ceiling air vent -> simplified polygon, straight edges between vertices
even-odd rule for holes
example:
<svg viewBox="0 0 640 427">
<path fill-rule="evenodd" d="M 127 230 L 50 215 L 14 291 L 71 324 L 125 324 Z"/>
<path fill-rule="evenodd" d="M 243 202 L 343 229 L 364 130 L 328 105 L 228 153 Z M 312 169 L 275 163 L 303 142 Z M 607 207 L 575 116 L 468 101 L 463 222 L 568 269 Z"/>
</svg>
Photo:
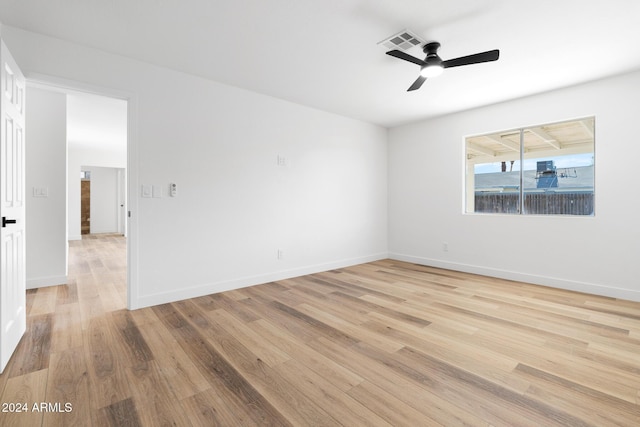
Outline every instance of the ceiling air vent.
<svg viewBox="0 0 640 427">
<path fill-rule="evenodd" d="M 378 44 L 389 50 L 398 49 L 396 50 L 406 51 L 414 47 L 423 45 L 427 42 L 416 35 L 416 34 L 408 30 L 404 30 L 390 37 L 379 42 Z"/>
</svg>

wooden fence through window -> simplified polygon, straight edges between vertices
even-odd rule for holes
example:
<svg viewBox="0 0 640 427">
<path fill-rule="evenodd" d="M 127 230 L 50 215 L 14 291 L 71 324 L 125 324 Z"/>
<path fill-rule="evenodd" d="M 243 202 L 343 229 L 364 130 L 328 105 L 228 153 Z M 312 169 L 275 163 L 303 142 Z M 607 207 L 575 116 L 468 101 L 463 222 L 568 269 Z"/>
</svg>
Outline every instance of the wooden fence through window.
<svg viewBox="0 0 640 427">
<path fill-rule="evenodd" d="M 548 192 L 536 193 L 525 193 L 524 209 L 526 214 L 555 215 L 593 215 L 594 211 L 594 194 L 587 192 L 563 193 Z M 484 213 L 519 213 L 519 193 L 475 193 L 475 212 Z"/>
</svg>

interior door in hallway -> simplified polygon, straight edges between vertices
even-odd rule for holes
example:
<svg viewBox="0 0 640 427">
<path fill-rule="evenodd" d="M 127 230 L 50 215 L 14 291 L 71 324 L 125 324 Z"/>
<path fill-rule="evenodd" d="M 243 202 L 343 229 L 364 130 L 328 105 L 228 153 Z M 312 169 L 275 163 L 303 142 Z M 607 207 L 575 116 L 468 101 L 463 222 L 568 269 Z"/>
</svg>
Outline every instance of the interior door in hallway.
<svg viewBox="0 0 640 427">
<path fill-rule="evenodd" d="M 0 237 L 0 372 L 3 371 L 26 329 L 25 224 L 25 110 L 25 79 L 4 43 L 1 40 L 0 61 L 1 65 L 0 78 L 1 89 L 0 114 L 0 214 L 1 218 Z"/>
<path fill-rule="evenodd" d="M 89 179 L 82 179 L 81 182 L 81 234 L 90 234 L 90 199 L 91 183 Z"/>
</svg>

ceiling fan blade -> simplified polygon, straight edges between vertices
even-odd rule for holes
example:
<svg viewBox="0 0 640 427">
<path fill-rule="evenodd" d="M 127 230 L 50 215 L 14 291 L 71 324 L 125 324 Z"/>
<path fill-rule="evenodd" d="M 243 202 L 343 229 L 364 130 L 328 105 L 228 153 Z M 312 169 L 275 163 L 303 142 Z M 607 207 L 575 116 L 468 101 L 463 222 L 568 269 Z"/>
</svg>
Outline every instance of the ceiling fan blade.
<svg viewBox="0 0 640 427">
<path fill-rule="evenodd" d="M 443 61 L 441 65 L 445 68 L 448 68 L 479 63 L 495 61 L 499 58 L 499 50 L 494 50 L 466 56 Z"/>
<path fill-rule="evenodd" d="M 426 65 L 426 62 L 420 59 L 407 54 L 399 50 L 392 50 L 385 53 L 388 55 L 393 56 L 397 58 L 402 59 L 406 61 L 411 62 L 417 65 L 424 66 Z"/>
<path fill-rule="evenodd" d="M 413 91 L 419 89 L 426 80 L 427 78 L 423 76 L 419 76 L 417 80 L 411 85 L 407 91 Z"/>
</svg>

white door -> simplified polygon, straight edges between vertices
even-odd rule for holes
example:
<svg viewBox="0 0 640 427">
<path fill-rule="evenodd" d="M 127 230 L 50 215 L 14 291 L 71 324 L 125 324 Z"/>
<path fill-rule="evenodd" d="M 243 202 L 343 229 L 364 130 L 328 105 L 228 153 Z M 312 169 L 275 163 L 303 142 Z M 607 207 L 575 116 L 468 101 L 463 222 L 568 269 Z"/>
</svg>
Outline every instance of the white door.
<svg viewBox="0 0 640 427">
<path fill-rule="evenodd" d="M 0 372 L 3 371 L 26 329 L 25 228 L 25 134 L 24 130 L 25 120 L 24 116 L 25 100 L 25 79 L 4 43 L 0 39 L 0 64 L 2 68 L 0 74 L 1 91 L 0 112 L 0 218 Z"/>
</svg>

